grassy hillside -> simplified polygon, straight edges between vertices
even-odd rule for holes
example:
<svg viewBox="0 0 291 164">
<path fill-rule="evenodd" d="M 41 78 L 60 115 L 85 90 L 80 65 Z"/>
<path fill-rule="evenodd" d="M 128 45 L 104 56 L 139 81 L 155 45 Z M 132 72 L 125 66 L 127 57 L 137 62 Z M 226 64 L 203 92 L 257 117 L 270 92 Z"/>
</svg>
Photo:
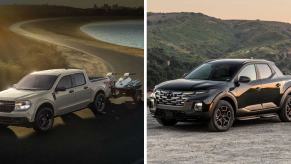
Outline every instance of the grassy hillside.
<svg viewBox="0 0 291 164">
<path fill-rule="evenodd" d="M 210 59 L 221 58 L 262 58 L 274 61 L 284 72 L 291 73 L 291 64 L 289 64 L 291 60 L 291 24 L 286 23 L 274 22 L 255 20 L 251 21 L 241 20 L 223 20 L 207 16 L 200 13 L 170 13 L 166 14 L 158 13 L 148 13 L 148 20 L 148 85 L 151 87 L 160 82 L 166 80 L 181 77 L 182 74 L 189 71 L 200 63 Z"/>
<path fill-rule="evenodd" d="M 9 86 L 15 83 L 22 77 L 26 74 L 32 71 L 39 70 L 55 68 L 65 68 L 68 64 L 65 59 L 55 46 L 44 43 L 39 42 L 19 36 L 8 30 L 10 25 L 19 21 L 36 18 L 47 17 L 51 14 L 53 16 L 57 15 L 62 16 L 69 8 L 59 7 L 54 7 L 56 10 L 52 10 L 53 7 L 29 6 L 0 6 L 0 73 L 0 90 L 4 89 Z M 54 15 L 52 14 L 54 11 Z"/>
</svg>

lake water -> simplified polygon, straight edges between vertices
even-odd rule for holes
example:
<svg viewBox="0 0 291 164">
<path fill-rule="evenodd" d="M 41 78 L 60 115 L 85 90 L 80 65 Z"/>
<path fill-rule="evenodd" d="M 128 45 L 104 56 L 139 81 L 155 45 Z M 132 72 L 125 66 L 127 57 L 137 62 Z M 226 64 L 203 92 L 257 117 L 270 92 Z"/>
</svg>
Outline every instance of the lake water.
<svg viewBox="0 0 291 164">
<path fill-rule="evenodd" d="M 144 22 L 142 21 L 113 21 L 111 22 L 104 22 L 92 23 L 85 25 L 81 27 L 81 31 L 82 31 L 94 38 L 101 41 L 108 42 L 114 44 L 130 47 L 139 48 L 143 49 L 144 47 Z"/>
</svg>

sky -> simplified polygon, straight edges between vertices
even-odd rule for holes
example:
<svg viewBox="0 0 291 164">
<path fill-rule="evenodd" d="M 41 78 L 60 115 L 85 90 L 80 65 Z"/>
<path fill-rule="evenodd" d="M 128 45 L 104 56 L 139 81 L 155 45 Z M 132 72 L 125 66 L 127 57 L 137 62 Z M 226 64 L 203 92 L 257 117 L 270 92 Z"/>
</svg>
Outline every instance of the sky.
<svg viewBox="0 0 291 164">
<path fill-rule="evenodd" d="M 226 19 L 240 19 L 255 20 L 255 19 L 276 21 L 287 22 L 291 23 L 291 0 L 148 0 L 148 11 L 153 12 L 200 12 L 207 15 L 219 18 Z"/>
<path fill-rule="evenodd" d="M 101 5 L 105 4 L 103 3 L 114 4 L 118 4 L 122 6 L 136 7 L 143 6 L 144 2 L 143 0 L 0 0 L 0 5 L 7 4 L 42 4 L 61 5 L 74 7 L 83 8 L 93 7 L 94 4 Z"/>
</svg>

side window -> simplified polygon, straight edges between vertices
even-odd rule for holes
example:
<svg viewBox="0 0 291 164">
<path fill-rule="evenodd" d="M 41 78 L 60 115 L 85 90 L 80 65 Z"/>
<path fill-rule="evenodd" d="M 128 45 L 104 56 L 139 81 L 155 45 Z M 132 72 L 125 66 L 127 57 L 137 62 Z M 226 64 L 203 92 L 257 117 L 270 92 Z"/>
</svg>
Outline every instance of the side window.
<svg viewBox="0 0 291 164">
<path fill-rule="evenodd" d="M 238 78 L 241 76 L 245 76 L 250 78 L 252 82 L 253 81 L 257 79 L 256 76 L 256 72 L 254 64 L 250 64 L 252 65 L 248 65 L 244 68 L 243 69 L 240 73 L 239 72 Z"/>
<path fill-rule="evenodd" d="M 72 88 L 72 81 L 71 76 L 64 76 L 59 82 L 57 86 L 58 87 L 63 87 L 67 89 Z"/>
<path fill-rule="evenodd" d="M 256 65 L 258 70 L 258 71 L 260 75 L 260 79 L 265 79 L 271 77 L 272 73 L 271 69 L 270 68 L 267 64 L 258 64 Z"/>
<path fill-rule="evenodd" d="M 86 83 L 86 81 L 83 73 L 77 73 L 79 74 L 74 74 L 72 75 L 73 83 L 74 88 L 75 87 L 83 85 L 87 84 Z"/>
</svg>

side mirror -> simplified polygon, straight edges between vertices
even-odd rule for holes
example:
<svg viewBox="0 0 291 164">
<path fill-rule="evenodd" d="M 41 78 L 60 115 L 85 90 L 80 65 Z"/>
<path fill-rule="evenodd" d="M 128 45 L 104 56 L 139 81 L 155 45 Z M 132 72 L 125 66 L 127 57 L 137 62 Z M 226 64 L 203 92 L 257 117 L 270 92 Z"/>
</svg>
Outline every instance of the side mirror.
<svg viewBox="0 0 291 164">
<path fill-rule="evenodd" d="M 55 90 L 55 92 L 61 92 L 66 91 L 66 88 L 64 87 L 56 87 Z"/>
<path fill-rule="evenodd" d="M 243 83 L 249 83 L 251 80 L 249 77 L 245 76 L 240 76 L 238 82 Z"/>
<path fill-rule="evenodd" d="M 184 78 L 190 73 L 184 73 L 182 76 L 182 78 Z"/>
</svg>

